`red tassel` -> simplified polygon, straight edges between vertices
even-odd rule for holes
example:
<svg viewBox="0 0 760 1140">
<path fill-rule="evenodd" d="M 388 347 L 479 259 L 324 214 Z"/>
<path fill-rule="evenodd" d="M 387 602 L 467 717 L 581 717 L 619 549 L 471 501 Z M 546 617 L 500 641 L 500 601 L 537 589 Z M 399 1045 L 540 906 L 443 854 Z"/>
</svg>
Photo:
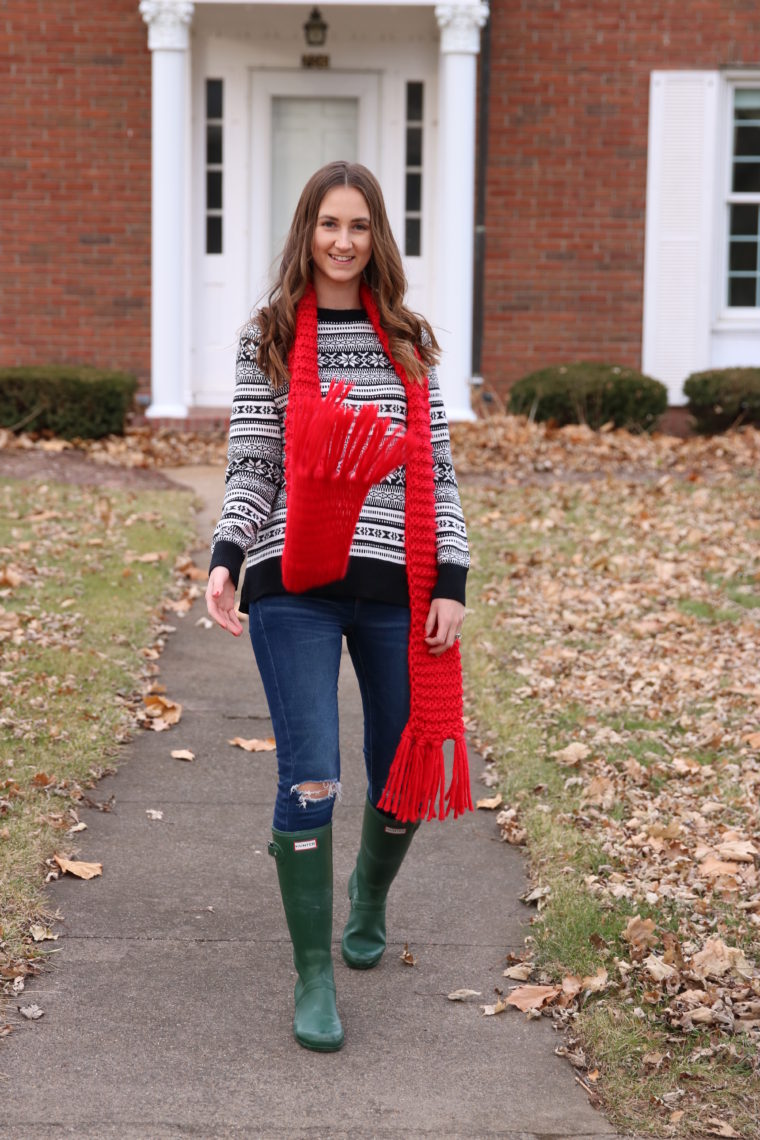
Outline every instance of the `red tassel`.
<svg viewBox="0 0 760 1140">
<path fill-rule="evenodd" d="M 412 757 L 413 747 L 410 733 L 407 726 L 404 730 L 400 739 L 378 807 L 382 810 L 389 812 L 403 822 L 400 813 L 402 792 L 407 792 L 409 784 L 409 773 Z"/>
<path fill-rule="evenodd" d="M 386 435 L 388 418 L 379 416 L 376 406 L 365 406 L 355 413 L 343 405 L 352 385 L 345 382 L 332 382 L 325 398 L 306 396 L 289 414 L 293 415 L 286 444 L 287 519 L 282 565 L 283 583 L 289 592 L 298 593 L 343 578 L 347 572 L 351 545 L 362 506 L 372 483 L 379 482 L 404 461 L 405 437 L 400 428 Z"/>
<path fill-rule="evenodd" d="M 465 737 L 461 736 L 455 740 L 453 772 L 451 782 L 446 795 L 446 816 L 453 809 L 455 819 L 467 810 L 473 810 L 470 783 L 469 768 L 466 741 Z"/>
</svg>

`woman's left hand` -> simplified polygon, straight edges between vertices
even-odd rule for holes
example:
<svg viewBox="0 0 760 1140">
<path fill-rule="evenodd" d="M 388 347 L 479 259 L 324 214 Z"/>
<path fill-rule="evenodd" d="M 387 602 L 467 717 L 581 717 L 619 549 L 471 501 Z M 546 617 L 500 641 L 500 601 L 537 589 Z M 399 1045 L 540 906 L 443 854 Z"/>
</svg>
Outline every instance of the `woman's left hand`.
<svg viewBox="0 0 760 1140">
<path fill-rule="evenodd" d="M 465 607 L 456 600 L 444 598 L 437 598 L 432 600 L 425 627 L 425 640 L 432 655 L 439 656 L 451 648 L 461 633 L 465 614 Z"/>
</svg>

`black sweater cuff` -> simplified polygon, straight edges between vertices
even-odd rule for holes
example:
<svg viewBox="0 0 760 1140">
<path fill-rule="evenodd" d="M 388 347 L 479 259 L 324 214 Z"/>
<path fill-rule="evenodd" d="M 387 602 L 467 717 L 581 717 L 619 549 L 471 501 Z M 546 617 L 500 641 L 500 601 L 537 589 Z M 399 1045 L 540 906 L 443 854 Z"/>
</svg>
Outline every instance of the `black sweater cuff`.
<svg viewBox="0 0 760 1140">
<path fill-rule="evenodd" d="M 214 546 L 208 574 L 217 566 L 222 566 L 227 568 L 234 586 L 237 589 L 239 575 L 241 567 L 246 556 L 245 552 L 236 544 L 227 540 L 218 540 Z"/>
<path fill-rule="evenodd" d="M 467 568 L 453 563 L 438 564 L 438 578 L 430 598 L 445 598 L 455 600 L 464 605 L 466 589 Z"/>
</svg>

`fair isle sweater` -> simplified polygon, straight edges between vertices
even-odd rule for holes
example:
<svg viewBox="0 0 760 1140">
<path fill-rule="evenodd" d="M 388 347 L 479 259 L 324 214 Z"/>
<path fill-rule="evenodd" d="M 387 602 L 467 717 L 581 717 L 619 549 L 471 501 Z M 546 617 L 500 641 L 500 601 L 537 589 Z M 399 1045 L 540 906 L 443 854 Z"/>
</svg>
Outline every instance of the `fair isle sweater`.
<svg viewBox="0 0 760 1140">
<path fill-rule="evenodd" d="M 274 387 L 255 362 L 258 328 L 250 322 L 240 336 L 236 365 L 236 384 L 231 413 L 223 512 L 213 535 L 211 567 L 226 566 L 236 586 L 244 559 L 246 566 L 239 609 L 247 613 L 250 604 L 262 596 L 285 593 L 281 572 L 287 504 L 287 481 L 283 465 L 284 426 L 289 386 Z M 307 592 L 312 596 L 368 599 L 402 605 L 409 603 L 405 561 L 405 468 L 401 466 L 369 490 L 354 533 L 347 574 L 340 581 Z M 318 373 L 323 397 L 332 380 L 348 380 L 353 385 L 346 404 L 357 408 L 371 402 L 396 425 L 406 425 L 406 394 L 364 310 L 318 310 Z M 447 420 L 435 369 L 430 369 L 429 383 L 434 478 L 438 580 L 432 596 L 452 598 L 464 603 L 469 556 L 465 525 L 452 461 Z"/>
</svg>

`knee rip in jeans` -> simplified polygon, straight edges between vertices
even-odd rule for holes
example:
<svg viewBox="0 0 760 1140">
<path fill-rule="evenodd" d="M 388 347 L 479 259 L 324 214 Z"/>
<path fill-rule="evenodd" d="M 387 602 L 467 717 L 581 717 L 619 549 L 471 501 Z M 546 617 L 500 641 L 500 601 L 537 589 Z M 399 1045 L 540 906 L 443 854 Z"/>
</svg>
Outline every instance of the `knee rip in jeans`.
<svg viewBox="0 0 760 1140">
<path fill-rule="evenodd" d="M 291 788 L 291 795 L 297 794 L 300 807 L 306 809 L 310 803 L 317 803 L 328 798 L 341 798 L 342 791 L 340 781 L 336 780 L 323 780 L 306 782 L 299 784 L 294 784 Z"/>
</svg>

